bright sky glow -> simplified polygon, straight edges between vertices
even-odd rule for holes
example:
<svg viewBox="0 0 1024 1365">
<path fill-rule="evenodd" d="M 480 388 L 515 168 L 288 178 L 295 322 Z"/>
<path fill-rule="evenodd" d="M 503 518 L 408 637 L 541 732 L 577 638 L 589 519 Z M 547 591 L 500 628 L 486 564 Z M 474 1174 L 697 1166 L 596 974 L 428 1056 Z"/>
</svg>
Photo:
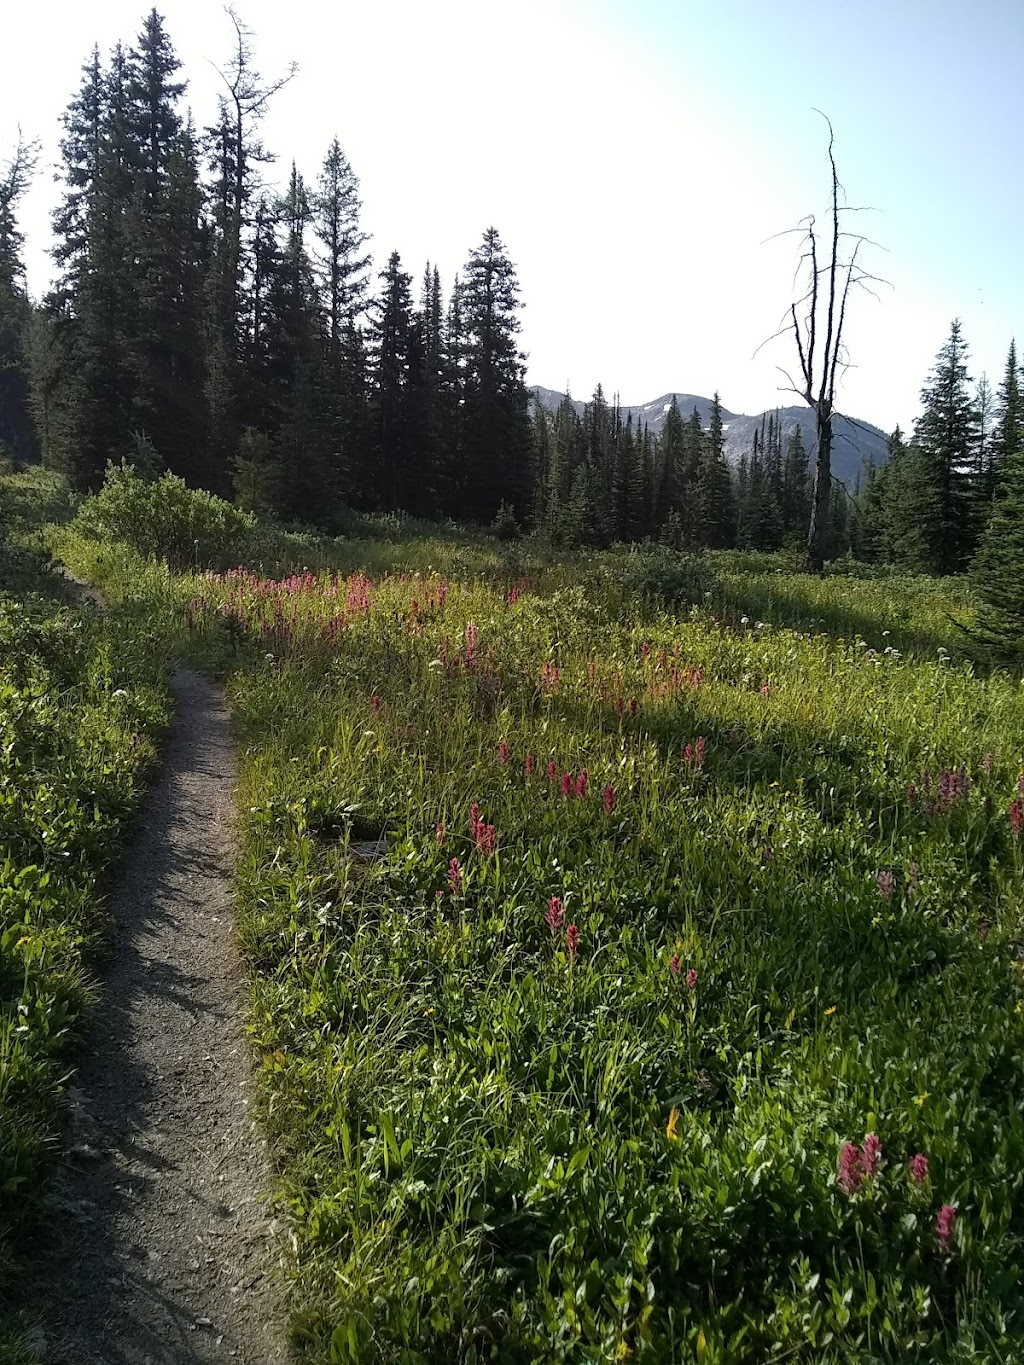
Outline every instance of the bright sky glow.
<svg viewBox="0 0 1024 1365">
<path fill-rule="evenodd" d="M 717 387 L 727 408 L 748 413 L 789 401 L 776 366 L 795 361 L 789 341 L 754 350 L 776 329 L 790 298 L 797 251 L 794 239 L 764 240 L 828 205 L 824 126 L 811 107 L 825 109 L 835 126 L 837 162 L 852 203 L 875 206 L 858 224 L 887 249 L 870 251 L 866 263 L 889 284 L 856 300 L 848 335 L 852 361 L 841 398 L 845 410 L 888 429 L 917 415 L 919 389 L 954 316 L 962 317 L 975 375 L 999 381 L 1011 336 L 1024 343 L 1024 182 L 1019 173 L 1019 141 L 1024 123 L 1024 5 L 1003 0 L 863 0 L 854 8 L 788 0 L 392 0 L 325 6 L 319 0 L 238 0 L 265 75 L 274 76 L 294 58 L 300 74 L 274 99 L 263 138 L 279 159 L 267 178 L 283 183 L 292 157 L 311 182 L 335 133 L 361 181 L 364 215 L 378 269 L 396 247 L 417 288 L 427 258 L 439 265 L 445 290 L 488 224 L 497 226 L 520 273 L 529 381 L 587 397 L 597 382 L 635 404 L 672 390 L 709 394 Z M 5 12 L 0 60 L 0 160 L 12 149 L 18 126 L 44 143 L 44 169 L 23 208 L 31 290 L 44 291 L 61 112 L 77 87 L 90 46 L 133 42 L 147 6 L 139 0 L 40 0 Z M 197 123 L 209 122 L 233 31 L 219 6 L 206 0 L 167 0 L 159 7 L 185 69 Z"/>
</svg>

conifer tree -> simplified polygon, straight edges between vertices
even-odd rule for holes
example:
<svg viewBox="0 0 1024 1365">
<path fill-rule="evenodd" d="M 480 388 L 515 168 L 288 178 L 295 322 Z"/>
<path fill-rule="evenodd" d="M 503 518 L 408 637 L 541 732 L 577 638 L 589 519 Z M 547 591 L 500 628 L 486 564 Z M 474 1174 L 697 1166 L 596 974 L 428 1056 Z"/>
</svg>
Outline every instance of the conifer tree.
<svg viewBox="0 0 1024 1365">
<path fill-rule="evenodd" d="M 461 294 L 462 320 L 466 341 L 465 394 L 462 439 L 462 460 L 465 480 L 464 513 L 472 520 L 490 524 L 503 501 L 513 509 L 521 525 L 529 517 L 532 486 L 532 444 L 528 413 L 528 397 L 524 382 L 525 363 L 518 347 L 519 319 L 519 288 L 515 270 L 495 227 L 487 228 L 480 246 L 471 255 L 464 272 Z"/>
<path fill-rule="evenodd" d="M 727 548 L 732 542 L 732 529 L 737 518 L 731 476 L 725 455 L 723 418 L 719 396 L 717 390 L 713 397 L 708 431 L 698 472 L 697 491 L 697 519 L 701 543 L 709 548 Z"/>
<path fill-rule="evenodd" d="M 533 441 L 535 453 L 533 506 L 537 525 L 545 529 L 549 528 L 549 493 L 552 459 L 552 447 L 551 424 L 548 413 L 539 401 L 534 405 L 533 416 Z"/>
<path fill-rule="evenodd" d="M 880 563 L 884 557 L 882 500 L 885 482 L 884 472 L 879 469 L 871 457 L 865 459 L 862 470 L 858 477 L 855 497 L 857 506 L 853 552 L 857 559 L 866 563 Z"/>
<path fill-rule="evenodd" d="M 1024 661 L 1024 447 L 1018 445 L 1007 453 L 1002 464 L 1000 482 L 990 520 L 983 535 L 973 570 L 974 583 L 980 602 L 977 623 L 978 633 L 1000 658 L 1018 664 Z"/>
<path fill-rule="evenodd" d="M 274 94 L 295 74 L 294 66 L 282 77 L 268 84 L 256 69 L 252 48 L 252 35 L 231 6 L 226 9 L 234 31 L 233 51 L 222 75 L 225 92 L 219 100 L 217 122 L 206 130 L 206 149 L 213 178 L 209 190 L 209 258 L 204 291 L 204 326 L 207 366 L 205 396 L 210 425 L 209 464 L 211 485 L 223 484 L 228 464 L 235 452 L 240 431 L 247 418 L 242 392 L 241 353 L 245 338 L 245 316 L 250 310 L 244 297 L 250 254 L 250 205 L 258 187 L 258 167 L 273 159 L 259 137 L 259 124 Z"/>
<path fill-rule="evenodd" d="M 605 398 L 603 386 L 599 382 L 590 401 L 586 406 L 582 422 L 584 457 L 589 470 L 587 486 L 594 503 L 587 516 L 588 525 L 595 529 L 593 535 L 597 538 L 587 542 L 607 544 L 614 534 L 613 481 L 614 474 L 613 431 L 614 425 L 612 412 Z"/>
<path fill-rule="evenodd" d="M 808 457 L 803 445 L 801 427 L 796 423 L 790 433 L 786 446 L 786 451 L 781 476 L 781 492 L 780 501 L 783 530 L 785 537 L 802 538 L 809 519 L 811 488 Z"/>
<path fill-rule="evenodd" d="M 351 498 L 367 472 L 366 432 L 354 394 L 365 384 L 365 376 L 357 373 L 364 360 L 361 347 L 352 347 L 352 334 L 367 306 L 370 256 L 366 248 L 369 239 L 360 226 L 359 182 L 336 137 L 326 153 L 315 192 L 310 196 L 311 223 L 317 246 L 313 252 L 324 320 L 324 359 L 321 400 L 325 439 L 330 453 L 330 479 L 338 493 Z"/>
<path fill-rule="evenodd" d="M 460 275 L 455 275 L 444 325 L 441 373 L 441 402 L 442 464 L 438 472 L 440 503 L 449 516 L 455 517 L 464 514 L 463 501 L 467 478 L 465 441 L 466 433 L 466 395 L 468 347 L 463 310 L 463 289 Z"/>
<path fill-rule="evenodd" d="M 420 458 L 424 474 L 424 484 L 416 503 L 425 515 L 435 515 L 443 504 L 445 459 L 443 445 L 444 396 L 443 391 L 444 349 L 442 297 L 439 271 L 428 262 L 423 276 L 419 306 L 413 318 L 413 346 L 414 373 L 411 378 L 413 391 L 411 408 L 421 450 Z"/>
<path fill-rule="evenodd" d="M 332 362 L 340 359 L 347 323 L 358 320 L 365 308 L 368 293 L 370 256 L 365 247 L 370 238 L 360 228 L 359 182 L 336 137 L 326 153 L 315 193 L 310 198 L 313 230 L 319 245 L 315 258 L 326 318 L 327 334 Z"/>
<path fill-rule="evenodd" d="M 125 219 L 126 250 L 136 303 L 132 334 L 127 340 L 133 374 L 131 421 L 133 431 L 144 433 L 155 447 L 160 463 L 195 483 L 203 483 L 206 434 L 202 400 L 200 192 L 195 141 L 191 128 L 184 125 L 176 107 L 186 83 L 175 79 L 180 65 L 158 14 L 152 10 L 127 61 L 126 111 L 128 168 L 133 188 Z"/>
<path fill-rule="evenodd" d="M 23 140 L 20 133 L 13 155 L 0 169 L 0 456 L 9 451 L 19 462 L 35 458 L 37 448 L 29 404 L 28 368 L 26 350 L 31 310 L 25 286 L 22 255 L 23 237 L 18 226 L 17 213 L 18 203 L 28 188 L 38 160 L 38 143 Z"/>
<path fill-rule="evenodd" d="M 585 461 L 583 429 L 571 396 L 567 391 L 554 415 L 551 424 L 549 465 L 547 485 L 545 529 L 554 544 L 564 543 L 565 523 L 577 471 Z"/>
<path fill-rule="evenodd" d="M 329 527 L 336 501 L 325 444 L 321 408 L 323 362 L 318 307 L 312 264 L 306 245 L 310 219 L 310 205 L 304 182 L 293 163 L 287 191 L 276 206 L 276 220 L 284 234 L 279 248 L 269 253 L 263 376 L 265 423 L 276 443 L 281 466 L 282 512 L 296 520 Z"/>
<path fill-rule="evenodd" d="M 977 409 L 968 388 L 967 351 L 959 320 L 953 321 L 947 342 L 940 351 L 921 396 L 924 410 L 915 427 L 915 443 L 921 454 L 919 473 L 926 485 L 917 501 L 916 516 L 929 518 L 919 523 L 915 530 L 929 545 L 929 557 L 937 573 L 954 573 L 963 570 L 971 560 L 978 535 L 979 511 L 983 498 L 977 467 L 978 429 Z"/>
<path fill-rule="evenodd" d="M 676 396 L 673 392 L 661 432 L 658 447 L 659 472 L 655 506 L 655 527 L 660 531 L 674 514 L 678 519 L 685 495 L 684 485 L 686 456 L 686 446 L 683 423 L 679 411 Z"/>
<path fill-rule="evenodd" d="M 422 498 L 424 472 L 417 459 L 417 435 L 410 420 L 410 361 L 412 334 L 411 276 L 402 269 L 399 253 L 394 250 L 380 275 L 381 293 L 375 304 L 370 334 L 370 358 L 372 381 L 371 418 L 374 451 L 379 475 L 380 505 L 387 510 L 413 510 Z"/>
<path fill-rule="evenodd" d="M 940 496 L 933 463 L 916 441 L 905 443 L 898 427 L 888 439 L 888 457 L 884 472 L 883 531 L 885 556 L 888 561 L 910 572 L 926 574 L 940 572 L 936 551 L 935 530 L 941 520 Z"/>
<path fill-rule="evenodd" d="M 128 155 L 127 80 L 125 55 L 118 46 L 105 72 L 96 49 L 84 70 L 82 86 L 65 113 L 62 147 L 64 194 L 54 216 L 58 281 L 43 305 L 47 316 L 45 343 L 34 348 L 33 403 L 37 415 L 45 414 L 46 459 L 66 474 L 73 486 L 84 491 L 99 486 L 108 460 L 126 456 L 130 445 L 133 375 L 129 346 L 137 306 L 130 273 L 126 268 L 125 210 L 133 195 Z"/>
<path fill-rule="evenodd" d="M 1001 472 L 1008 459 L 1024 448 L 1024 396 L 1022 396 L 1020 372 L 1018 366 L 1015 342 L 1011 340 L 1003 379 L 997 391 L 994 406 L 994 426 L 991 443 L 990 483 L 992 495 L 996 493 L 1001 476 Z"/>
</svg>

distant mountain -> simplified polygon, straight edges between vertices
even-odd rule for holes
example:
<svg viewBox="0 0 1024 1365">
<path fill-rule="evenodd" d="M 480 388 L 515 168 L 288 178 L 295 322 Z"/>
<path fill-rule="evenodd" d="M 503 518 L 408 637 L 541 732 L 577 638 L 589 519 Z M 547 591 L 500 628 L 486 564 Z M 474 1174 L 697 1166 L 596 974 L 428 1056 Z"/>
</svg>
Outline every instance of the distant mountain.
<svg viewBox="0 0 1024 1365">
<path fill-rule="evenodd" d="M 887 456 L 887 438 L 885 433 L 870 423 L 837 417 L 834 424 L 832 467 L 834 475 L 852 490 L 865 459 L 871 458 L 878 467 L 884 464 Z M 733 413 L 723 407 L 722 411 L 726 456 L 732 465 L 737 465 L 742 454 L 750 452 L 755 429 L 760 427 L 767 414 L 752 416 Z M 784 445 L 795 426 L 800 426 L 805 449 L 813 453 L 815 441 L 814 416 L 808 407 L 803 405 L 777 408 L 782 427 Z M 622 406 L 623 420 L 631 413 L 635 424 L 647 424 L 653 434 L 659 435 L 674 394 L 669 393 L 640 406 Z M 704 426 L 708 425 L 713 400 L 698 395 L 675 393 L 675 397 L 683 420 L 689 418 L 695 407 Z M 552 413 L 564 399 L 563 393 L 534 385 L 530 390 L 532 400 Z M 587 400 L 573 400 L 576 409 L 581 416 Z"/>
</svg>

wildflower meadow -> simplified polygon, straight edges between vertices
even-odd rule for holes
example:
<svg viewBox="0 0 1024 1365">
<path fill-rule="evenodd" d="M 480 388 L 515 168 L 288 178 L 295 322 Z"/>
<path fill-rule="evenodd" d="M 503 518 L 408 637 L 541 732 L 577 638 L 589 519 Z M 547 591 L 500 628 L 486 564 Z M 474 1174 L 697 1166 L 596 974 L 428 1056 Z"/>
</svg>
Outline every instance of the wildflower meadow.
<svg viewBox="0 0 1024 1365">
<path fill-rule="evenodd" d="M 734 562 L 712 590 L 666 608 L 641 595 L 492 570 L 353 569 L 358 547 L 337 543 L 338 564 L 282 576 L 251 569 L 173 573 L 118 547 L 76 547 L 115 593 L 179 630 L 183 647 L 225 676 L 244 759 L 239 899 L 263 1117 L 279 1160 L 281 1202 L 295 1245 L 293 1341 L 308 1361 L 1006 1361 L 1024 1358 L 1019 1276 L 1024 1252 L 1024 934 L 1024 688 L 1007 672 L 983 673 L 906 612 L 915 584 L 870 582 L 880 628 L 866 635 L 758 619 L 736 602 L 766 598 Z M 830 582 L 787 576 L 773 590 L 807 606 Z"/>
</svg>

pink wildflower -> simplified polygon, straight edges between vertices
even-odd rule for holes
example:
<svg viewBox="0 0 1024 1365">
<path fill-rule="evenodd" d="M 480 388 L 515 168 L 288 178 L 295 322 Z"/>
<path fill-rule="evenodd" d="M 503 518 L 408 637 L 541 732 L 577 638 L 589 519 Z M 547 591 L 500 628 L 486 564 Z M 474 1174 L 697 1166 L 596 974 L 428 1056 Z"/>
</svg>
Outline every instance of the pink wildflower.
<svg viewBox="0 0 1024 1365">
<path fill-rule="evenodd" d="M 554 782 L 558 776 L 558 769 L 554 760 L 550 760 L 547 766 L 547 777 L 550 782 Z"/>
<path fill-rule="evenodd" d="M 462 872 L 457 858 L 453 858 L 449 861 L 448 874 L 449 887 L 453 895 L 457 895 L 461 892 L 463 883 Z"/>
<path fill-rule="evenodd" d="M 687 743 L 685 747 L 683 756 L 684 762 L 688 765 L 692 764 L 694 757 L 694 752 L 692 743 Z"/>
<path fill-rule="evenodd" d="M 571 924 L 567 927 L 566 936 L 566 945 L 568 954 L 570 961 L 575 961 L 578 950 L 579 938 L 579 932 L 578 928 L 575 924 Z"/>
<path fill-rule="evenodd" d="M 766 681 L 760 688 L 761 695 L 766 697 L 770 695 L 771 688 L 770 683 Z"/>
<path fill-rule="evenodd" d="M 940 1208 L 936 1216 L 935 1227 L 936 1243 L 940 1250 L 949 1253 L 957 1216 L 956 1207 L 945 1202 Z"/>
<path fill-rule="evenodd" d="M 860 1150 L 856 1143 L 847 1142 L 841 1147 L 837 1173 L 837 1182 L 845 1194 L 852 1195 L 857 1191 L 863 1180 L 864 1175 Z"/>
<path fill-rule="evenodd" d="M 671 972 L 674 976 L 678 976 L 681 969 L 681 963 L 679 955 L 676 953 L 671 956 L 669 962 L 669 967 Z"/>
<path fill-rule="evenodd" d="M 880 894 L 888 901 L 892 898 L 894 887 L 894 876 L 891 870 L 886 869 L 878 872 L 876 879 L 878 889 Z"/>
<path fill-rule="evenodd" d="M 561 781 L 561 790 L 563 797 L 569 798 L 574 790 L 574 783 L 572 775 L 569 771 L 563 774 Z"/>
<path fill-rule="evenodd" d="M 603 807 L 606 814 L 609 815 L 613 812 L 615 804 L 615 791 L 613 786 L 609 784 L 605 786 L 603 796 Z"/>
<path fill-rule="evenodd" d="M 622 718 L 624 710 L 624 702 L 620 695 L 616 700 L 616 711 L 618 718 Z"/>
<path fill-rule="evenodd" d="M 553 935 L 557 932 L 563 919 L 564 911 L 561 899 L 557 896 L 552 896 L 549 900 L 547 910 L 545 914 L 545 921 Z"/>
<path fill-rule="evenodd" d="M 866 1136 L 862 1152 L 861 1163 L 865 1178 L 870 1180 L 876 1175 L 881 1165 L 882 1153 L 882 1143 L 876 1134 L 872 1133 Z"/>
<path fill-rule="evenodd" d="M 695 757 L 697 766 L 702 767 L 704 763 L 706 742 L 706 738 L 702 736 L 697 739 L 695 747 Z"/>
<path fill-rule="evenodd" d="M 1018 782 L 1017 786 L 1018 796 L 1024 801 L 1024 772 L 1021 772 L 1018 778 Z"/>
<path fill-rule="evenodd" d="M 518 586 L 513 588 L 508 592 L 507 600 L 509 605 L 514 605 L 518 601 L 521 594 L 521 590 Z"/>
<path fill-rule="evenodd" d="M 481 822 L 477 825 L 476 836 L 476 846 L 479 852 L 486 855 L 494 854 L 496 847 L 496 829 L 494 825 Z"/>
<path fill-rule="evenodd" d="M 560 676 L 559 668 L 548 661 L 545 661 L 541 674 L 541 679 L 542 685 L 548 692 L 556 690 L 559 684 Z"/>
<path fill-rule="evenodd" d="M 371 699 L 371 709 L 375 715 L 379 713 L 382 704 L 382 700 L 378 694 L 374 693 Z"/>
<path fill-rule="evenodd" d="M 472 663 L 475 658 L 478 641 L 478 627 L 472 623 L 467 623 L 465 630 L 465 655 L 467 663 Z"/>
<path fill-rule="evenodd" d="M 501 765 L 505 765 L 509 761 L 510 753 L 510 749 L 508 743 L 503 740 L 499 743 L 498 750 L 498 760 Z"/>
<path fill-rule="evenodd" d="M 535 760 L 532 754 L 527 754 L 524 763 L 524 773 L 527 778 L 531 777 L 534 773 L 535 769 Z"/>
<path fill-rule="evenodd" d="M 929 1162 L 927 1157 L 919 1152 L 909 1161 L 909 1174 L 916 1185 L 923 1185 L 928 1178 L 929 1172 Z"/>
<path fill-rule="evenodd" d="M 639 703 L 636 698 L 632 698 L 629 703 L 629 710 L 631 718 L 635 718 L 639 709 Z"/>
<path fill-rule="evenodd" d="M 445 837 L 445 827 L 443 822 L 438 822 L 435 831 L 435 838 L 438 845 L 443 844 Z"/>
<path fill-rule="evenodd" d="M 693 991 L 696 989 L 698 978 L 697 971 L 691 968 L 686 972 L 686 985 L 688 990 Z"/>
<path fill-rule="evenodd" d="M 1016 800 L 1010 805 L 1009 815 L 1010 827 L 1014 838 L 1019 839 L 1024 829 L 1024 803 L 1020 800 Z"/>
<path fill-rule="evenodd" d="M 587 797 L 589 785 L 589 776 L 587 768 L 582 768 L 577 777 L 575 787 L 576 797 L 581 800 Z"/>
</svg>

